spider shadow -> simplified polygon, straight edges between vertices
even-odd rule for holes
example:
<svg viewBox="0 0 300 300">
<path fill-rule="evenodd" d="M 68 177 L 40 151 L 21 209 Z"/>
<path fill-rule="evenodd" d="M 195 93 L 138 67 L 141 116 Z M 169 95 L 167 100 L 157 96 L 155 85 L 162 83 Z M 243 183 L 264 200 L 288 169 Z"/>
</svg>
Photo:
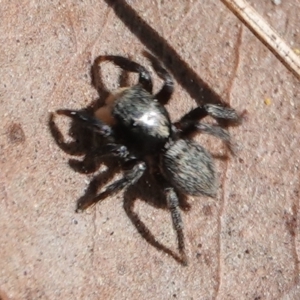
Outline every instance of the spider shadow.
<svg viewBox="0 0 300 300">
<path fill-rule="evenodd" d="M 137 37 L 147 50 L 144 54 L 154 66 L 153 59 L 162 62 L 163 64 L 181 86 L 199 106 L 207 103 L 212 104 L 220 105 L 224 107 L 230 107 L 229 103 L 225 102 L 223 98 L 205 81 L 183 60 L 175 49 L 154 29 L 125 1 L 127 0 L 103 0 L 113 10 L 115 14 L 133 34 Z M 229 120 L 217 119 L 218 124 L 222 127 L 226 128 L 230 126 L 239 126 L 247 115 L 247 111 L 242 111 L 239 122 L 232 122 Z"/>
<path fill-rule="evenodd" d="M 79 173 L 87 174 L 96 172 L 99 168 L 101 164 L 112 167 L 113 160 L 108 158 L 100 158 L 95 155 L 94 151 L 99 145 L 103 145 L 104 139 L 94 133 L 79 122 L 72 119 L 70 127 L 68 131 L 68 136 L 72 137 L 72 142 L 66 142 L 62 133 L 55 121 L 56 117 L 55 113 L 50 113 L 48 123 L 51 135 L 59 148 L 69 155 L 74 156 L 83 156 L 83 160 L 73 159 L 69 159 L 69 166 L 75 171 Z M 106 88 L 101 76 L 100 67 L 95 61 L 90 69 L 91 83 L 98 93 L 98 98 L 93 101 L 85 108 L 80 111 L 93 115 L 96 110 L 104 105 L 106 99 L 110 93 Z M 119 82 L 120 87 L 128 85 L 128 73 L 122 70 L 120 71 Z"/>
<path fill-rule="evenodd" d="M 201 78 L 193 71 L 177 52 L 160 34 L 144 21 L 136 11 L 124 0 L 104 0 L 107 5 L 111 7 L 116 15 L 141 42 L 155 57 L 157 57 L 172 74 L 179 84 L 185 89 L 192 99 L 196 99 L 195 100 L 199 106 L 204 103 L 221 104 L 224 106 L 228 106 L 218 94 Z"/>
<path fill-rule="evenodd" d="M 93 156 L 90 147 L 93 147 L 94 135 L 86 129 L 80 126 L 74 122 L 70 129 L 71 134 L 76 136 L 75 141 L 70 143 L 61 142 L 62 135 L 54 121 L 51 125 L 51 131 L 56 141 L 60 148 L 69 154 L 74 155 L 84 155 L 83 160 L 69 159 L 69 165 L 74 171 L 85 174 L 90 173 L 95 173 L 100 167 L 100 165 L 105 165 L 107 169 L 93 176 L 93 177 L 83 195 L 76 200 L 78 207 L 78 203 L 88 202 L 96 197 L 101 189 L 102 191 L 104 186 L 111 182 L 116 173 L 120 172 L 120 168 L 118 163 L 115 158 L 98 158 Z M 184 265 L 185 263 L 177 253 L 158 241 L 147 226 L 141 219 L 139 215 L 134 210 L 136 200 L 143 201 L 155 208 L 160 209 L 168 210 L 165 196 L 162 188 L 150 172 L 147 169 L 145 173 L 136 184 L 129 187 L 123 194 L 123 207 L 128 217 L 143 239 L 156 249 L 165 253 L 179 263 Z M 190 211 L 190 205 L 188 204 L 186 196 L 177 192 L 179 197 L 179 201 L 181 210 L 186 211 Z M 229 157 L 219 156 L 215 158 L 227 160 Z M 97 206 L 102 204 L 98 202 Z M 170 227 L 172 223 L 170 218 Z"/>
<path fill-rule="evenodd" d="M 169 248 L 157 240 L 146 225 L 141 219 L 139 215 L 134 211 L 135 203 L 138 200 L 146 202 L 148 206 L 149 205 L 158 209 L 169 210 L 166 201 L 165 195 L 163 191 L 162 187 L 150 172 L 146 172 L 135 185 L 131 186 L 125 191 L 124 195 L 124 199 L 123 206 L 126 213 L 129 218 L 139 233 L 150 245 L 172 257 L 174 259 L 181 264 L 185 264 L 184 260 L 174 251 Z M 187 197 L 185 195 L 178 193 L 179 199 L 179 203 L 181 210 L 186 211 L 190 211 L 190 205 L 187 201 Z M 171 218 L 170 216 L 170 226 L 172 226 Z"/>
<path fill-rule="evenodd" d="M 84 157 L 80 159 L 69 158 L 68 164 L 74 171 L 83 174 L 91 174 L 97 172 L 102 164 L 106 166 L 106 170 L 94 175 L 83 195 L 77 200 L 77 204 L 88 201 L 96 197 L 106 184 L 112 180 L 116 173 L 121 171 L 119 165 L 115 158 L 103 157 L 97 157 L 94 150 L 99 145 L 103 144 L 105 140 L 94 134 L 91 130 L 72 118 L 67 134 L 73 139 L 69 142 L 65 141 L 64 135 L 56 123 L 56 114 L 50 113 L 48 124 L 51 134 L 58 147 L 70 156 Z M 124 199 L 123 206 L 127 215 L 140 234 L 150 245 L 174 258 L 179 263 L 183 263 L 182 258 L 173 251 L 158 241 L 138 215 L 134 210 L 134 206 L 137 199 L 141 200 L 154 207 L 161 209 L 167 209 L 165 196 L 162 189 L 150 173 L 146 171 L 145 173 L 135 185 L 129 187 L 124 193 Z M 98 92 L 98 98 L 90 103 L 86 108 L 82 109 L 82 111 L 92 114 L 100 107 L 104 105 L 105 101 L 109 94 L 101 77 L 99 70 L 100 66 L 94 63 L 91 67 L 90 73 L 91 77 L 91 83 Z M 121 70 L 119 81 L 120 87 L 124 86 L 128 86 L 129 77 L 127 72 Z M 180 207 L 186 211 L 190 208 L 185 196 L 179 194 Z M 155 58 L 148 56 L 151 62 L 155 64 Z"/>
<path fill-rule="evenodd" d="M 149 205 L 158 209 L 168 210 L 166 200 L 162 188 L 149 172 L 146 171 L 137 183 L 129 187 L 127 190 L 123 191 L 123 207 L 128 217 L 141 236 L 143 238 L 152 246 L 158 250 L 165 253 L 181 264 L 185 263 L 177 253 L 158 241 L 147 226 L 141 219 L 138 213 L 134 212 L 135 202 L 138 200 L 145 202 Z M 111 164 L 109 169 L 94 176 L 84 194 L 77 201 L 77 203 L 88 201 L 94 198 L 98 195 L 99 190 L 103 190 L 104 187 L 120 169 L 115 164 L 113 168 Z M 180 208 L 185 211 L 190 211 L 190 206 L 185 195 L 179 194 L 179 198 Z M 96 206 L 101 205 L 101 203 L 97 203 Z M 170 227 L 172 222 L 170 218 Z"/>
</svg>

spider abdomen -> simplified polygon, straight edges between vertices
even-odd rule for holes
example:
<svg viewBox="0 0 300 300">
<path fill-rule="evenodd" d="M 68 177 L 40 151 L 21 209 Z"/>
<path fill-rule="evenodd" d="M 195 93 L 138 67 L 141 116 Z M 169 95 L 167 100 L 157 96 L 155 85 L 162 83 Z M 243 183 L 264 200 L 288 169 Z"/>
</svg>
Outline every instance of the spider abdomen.
<svg viewBox="0 0 300 300">
<path fill-rule="evenodd" d="M 189 140 L 178 140 L 173 143 L 161 157 L 161 171 L 172 184 L 174 186 L 183 193 L 191 195 L 199 195 L 203 194 L 212 197 L 216 196 L 217 188 L 217 182 L 214 164 L 211 155 L 204 148 L 193 141 Z"/>
</svg>

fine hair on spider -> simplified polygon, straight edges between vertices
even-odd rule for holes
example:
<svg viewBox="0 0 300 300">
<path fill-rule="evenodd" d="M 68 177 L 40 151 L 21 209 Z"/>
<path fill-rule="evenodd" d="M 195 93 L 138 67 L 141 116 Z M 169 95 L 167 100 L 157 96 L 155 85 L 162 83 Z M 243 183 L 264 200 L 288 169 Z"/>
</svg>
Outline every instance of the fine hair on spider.
<svg viewBox="0 0 300 300">
<path fill-rule="evenodd" d="M 118 160 L 123 173 L 122 178 L 110 184 L 96 196 L 91 199 L 83 199 L 77 203 L 77 211 L 82 211 L 106 198 L 137 183 L 146 170 L 150 171 L 161 187 L 165 195 L 167 206 L 170 212 L 174 229 L 177 235 L 178 247 L 182 264 L 187 265 L 187 259 L 183 227 L 179 204 L 179 194 L 198 196 L 202 195 L 212 197 L 216 196 L 218 185 L 214 162 L 209 152 L 199 144 L 192 140 L 191 135 L 198 132 L 208 134 L 222 140 L 232 153 L 233 149 L 229 132 L 221 127 L 221 123 L 240 124 L 240 117 L 235 110 L 227 106 L 207 103 L 199 106 L 184 115 L 177 122 L 172 123 L 168 112 L 164 106 L 169 102 L 174 90 L 174 85 L 172 77 L 160 62 L 151 60 L 158 75 L 163 81 L 163 86 L 157 93 L 153 94 L 153 85 L 151 76 L 147 69 L 141 65 L 123 56 L 104 55 L 96 58 L 94 65 L 98 66 L 102 62 L 107 61 L 111 62 L 125 71 L 139 74 L 138 83 L 132 86 L 118 89 L 110 93 L 103 106 L 97 109 L 93 115 L 86 112 L 66 109 L 61 109 L 56 112 L 61 115 L 65 115 L 77 121 L 90 130 L 103 138 L 103 144 L 95 149 L 97 156 L 109 156 L 114 157 Z M 216 120 L 218 124 L 211 124 L 200 122 L 205 116 L 210 116 Z"/>
</svg>

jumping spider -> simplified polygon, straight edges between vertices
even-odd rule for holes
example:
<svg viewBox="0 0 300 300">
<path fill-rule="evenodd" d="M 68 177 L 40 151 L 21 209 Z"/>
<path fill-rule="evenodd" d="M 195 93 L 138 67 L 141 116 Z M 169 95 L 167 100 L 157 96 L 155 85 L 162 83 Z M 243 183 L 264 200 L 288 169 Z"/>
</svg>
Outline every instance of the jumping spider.
<svg viewBox="0 0 300 300">
<path fill-rule="evenodd" d="M 105 139 L 105 144 L 97 149 L 97 156 L 108 155 L 118 158 L 123 172 L 122 178 L 107 186 L 105 190 L 92 199 L 80 201 L 77 206 L 77 211 L 81 211 L 111 195 L 136 183 L 147 169 L 151 171 L 163 189 L 172 218 L 173 226 L 177 234 L 178 244 L 182 264 L 187 265 L 182 219 L 179 208 L 178 193 L 197 196 L 204 195 L 211 197 L 216 197 L 217 183 L 214 162 L 209 152 L 191 139 L 191 134 L 198 132 L 205 133 L 222 139 L 231 151 L 232 150 L 229 132 L 219 126 L 199 122 L 203 117 L 210 116 L 218 121 L 234 123 L 239 122 L 239 117 L 235 110 L 220 105 L 206 104 L 199 106 L 183 116 L 179 121 L 172 123 L 168 112 L 164 106 L 170 99 L 174 89 L 173 79 L 164 67 L 157 61 L 155 70 L 164 83 L 160 91 L 153 96 L 152 91 L 152 80 L 148 71 L 141 65 L 122 56 L 115 56 L 107 55 L 98 57 L 94 62 L 97 66 L 104 61 L 109 61 L 126 71 L 138 73 L 139 77 L 138 83 L 131 87 L 121 88 L 113 92 L 106 100 L 105 105 L 95 111 L 94 116 L 79 111 L 62 109 L 57 111 L 58 114 L 64 114 L 78 121 L 91 130 Z"/>
</svg>

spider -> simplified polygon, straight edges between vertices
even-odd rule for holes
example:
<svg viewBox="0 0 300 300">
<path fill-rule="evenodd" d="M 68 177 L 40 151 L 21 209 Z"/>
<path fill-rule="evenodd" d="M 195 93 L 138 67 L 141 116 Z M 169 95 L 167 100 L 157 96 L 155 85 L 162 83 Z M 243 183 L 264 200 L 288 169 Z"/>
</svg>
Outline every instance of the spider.
<svg viewBox="0 0 300 300">
<path fill-rule="evenodd" d="M 138 73 L 139 79 L 137 85 L 118 89 L 112 92 L 106 100 L 105 105 L 101 107 L 92 115 L 85 112 L 65 109 L 58 110 L 57 114 L 62 114 L 78 121 L 91 130 L 104 138 L 104 144 L 96 149 L 97 156 L 112 156 L 118 159 L 123 173 L 123 177 L 109 185 L 93 199 L 85 199 L 77 203 L 77 211 L 82 211 L 91 205 L 101 201 L 107 197 L 133 185 L 140 179 L 146 170 L 150 171 L 157 180 L 164 192 L 168 209 L 170 210 L 173 226 L 177 236 L 178 248 L 183 266 L 187 264 L 183 225 L 179 204 L 179 193 L 186 195 L 215 197 L 218 187 L 214 162 L 209 152 L 200 145 L 193 141 L 191 135 L 197 132 L 205 133 L 219 138 L 224 141 L 228 148 L 233 151 L 229 132 L 217 124 L 213 125 L 199 122 L 203 117 L 210 116 L 220 123 L 224 121 L 232 123 L 238 123 L 240 118 L 234 109 L 220 105 L 212 104 L 203 104 L 190 111 L 174 123 L 171 122 L 169 114 L 164 105 L 168 103 L 174 91 L 173 79 L 161 63 L 157 61 L 154 68 L 158 75 L 164 82 L 162 88 L 156 94 L 152 94 L 152 79 L 146 68 L 135 62 L 122 56 L 105 55 L 96 58 L 95 65 L 108 61 L 128 72 Z"/>
</svg>

